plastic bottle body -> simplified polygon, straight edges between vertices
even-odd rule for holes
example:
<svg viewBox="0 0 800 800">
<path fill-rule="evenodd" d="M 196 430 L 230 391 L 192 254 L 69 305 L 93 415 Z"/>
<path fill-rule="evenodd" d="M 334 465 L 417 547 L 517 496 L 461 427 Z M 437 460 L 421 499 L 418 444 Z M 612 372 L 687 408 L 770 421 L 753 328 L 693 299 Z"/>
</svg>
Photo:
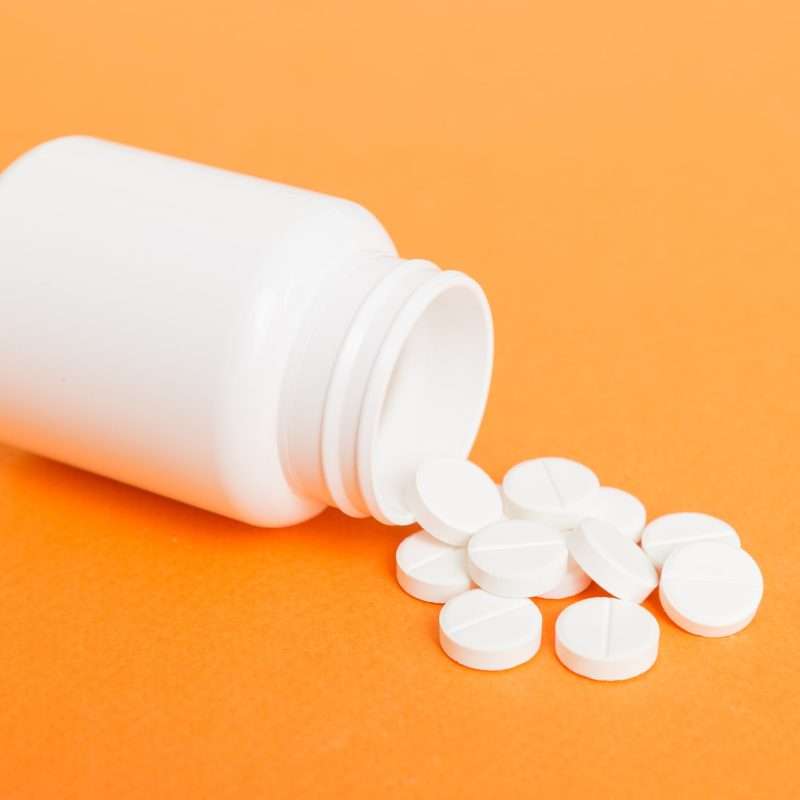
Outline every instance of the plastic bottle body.
<svg viewBox="0 0 800 800">
<path fill-rule="evenodd" d="M 385 230 L 369 212 L 348 201 L 89 138 L 71 137 L 46 143 L 19 158 L 0 177 L 0 440 L 216 512 L 257 525 L 280 526 L 305 520 L 334 503 L 356 515 L 375 513 L 364 499 L 374 481 L 359 475 L 359 437 L 367 385 L 373 382 L 373 372 L 396 317 L 419 287 L 447 274 L 422 261 L 404 265 Z M 326 414 L 328 441 L 338 425 L 356 428 L 323 448 Z M 479 385 L 487 376 L 474 380 L 472 406 L 482 405 Z M 460 446 L 475 435 L 462 426 Z M 331 394 L 331 383 L 337 374 L 343 387 Z M 475 307 L 468 328 L 480 328 Z M 375 354 L 360 340 L 372 335 Z M 383 513 L 375 514 L 388 522 L 405 521 Z M 341 407 L 333 423 L 332 400 Z M 341 349 L 356 351 L 349 363 Z M 383 290 L 387 303 L 374 301 Z"/>
</svg>

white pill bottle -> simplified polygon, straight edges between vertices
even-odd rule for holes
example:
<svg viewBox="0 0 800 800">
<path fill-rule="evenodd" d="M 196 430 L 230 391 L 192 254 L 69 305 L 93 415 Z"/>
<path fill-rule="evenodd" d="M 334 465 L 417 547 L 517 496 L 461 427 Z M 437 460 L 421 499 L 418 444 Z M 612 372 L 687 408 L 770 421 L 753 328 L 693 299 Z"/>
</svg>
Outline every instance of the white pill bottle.
<svg viewBox="0 0 800 800">
<path fill-rule="evenodd" d="M 355 517 L 372 516 L 388 525 L 412 522 L 404 497 L 412 471 L 428 457 L 468 455 L 482 418 L 491 375 L 493 340 L 490 310 L 480 286 L 461 272 L 443 271 L 429 261 L 400 259 L 386 231 L 368 211 L 349 201 L 86 137 L 65 137 L 42 144 L 17 159 L 0 176 L 0 441 L 256 525 L 281 526 L 302 522 L 332 505 Z"/>
</svg>

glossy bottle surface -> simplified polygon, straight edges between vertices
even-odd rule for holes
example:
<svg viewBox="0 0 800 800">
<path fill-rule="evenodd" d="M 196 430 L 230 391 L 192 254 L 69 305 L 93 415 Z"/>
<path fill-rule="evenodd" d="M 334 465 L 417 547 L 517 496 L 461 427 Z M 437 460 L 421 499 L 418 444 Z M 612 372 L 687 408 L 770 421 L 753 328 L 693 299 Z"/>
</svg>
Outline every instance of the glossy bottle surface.
<svg viewBox="0 0 800 800">
<path fill-rule="evenodd" d="M 68 137 L 43 144 L 17 159 L 0 177 L 0 440 L 207 509 L 258 525 L 284 525 L 304 520 L 331 503 L 358 517 L 370 513 L 387 522 L 406 522 L 401 483 L 419 459 L 438 450 L 467 452 L 478 429 L 491 371 L 491 320 L 481 289 L 461 273 L 443 272 L 428 262 L 403 262 L 383 227 L 368 211 L 348 201 L 85 137 Z M 444 417 L 452 419 L 439 441 L 408 448 L 407 442 L 440 427 Z M 430 424 L 409 407 L 420 400 L 429 410 Z M 419 420 L 419 434 L 412 433 L 410 416 Z"/>
</svg>

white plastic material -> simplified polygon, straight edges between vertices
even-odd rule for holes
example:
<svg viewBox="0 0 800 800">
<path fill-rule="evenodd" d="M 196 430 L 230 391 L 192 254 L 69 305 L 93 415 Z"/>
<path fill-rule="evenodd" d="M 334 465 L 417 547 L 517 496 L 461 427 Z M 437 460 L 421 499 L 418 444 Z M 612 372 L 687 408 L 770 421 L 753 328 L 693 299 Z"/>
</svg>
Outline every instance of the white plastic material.
<svg viewBox="0 0 800 800">
<path fill-rule="evenodd" d="M 658 584 L 658 575 L 653 565 L 638 545 L 620 533 L 611 524 L 595 519 L 585 519 L 567 538 L 570 553 L 582 569 L 603 589 L 617 598 L 638 603 L 642 602 Z"/>
<path fill-rule="evenodd" d="M 574 505 L 583 499 L 600 485 L 597 476 L 587 467 L 572 460 L 555 457 L 545 457 L 525 461 L 511 468 L 504 477 L 502 484 L 505 512 L 510 518 L 536 520 L 565 530 L 573 527 L 581 520 L 581 514 L 573 509 Z"/>
<path fill-rule="evenodd" d="M 502 518 L 502 501 L 496 485 L 488 475 L 474 463 L 461 459 L 443 458 L 423 462 L 416 471 L 407 494 L 407 502 L 419 524 L 433 536 L 449 544 L 457 546 L 465 545 L 476 532 Z"/>
<path fill-rule="evenodd" d="M 439 617 L 439 629 L 440 643 L 445 653 L 453 660 L 467 667 L 483 670 L 502 670 L 517 666 L 531 659 L 539 649 L 541 641 L 542 617 L 538 609 L 531 600 L 524 598 L 505 598 L 493 595 L 481 589 L 474 589 L 449 600 L 443 607 Z"/>
<path fill-rule="evenodd" d="M 470 589 L 473 585 L 467 570 L 466 553 L 464 548 L 453 547 L 443 543 L 423 531 L 419 531 L 403 539 L 396 550 L 396 576 L 399 584 L 410 595 L 421 600 L 434 603 L 444 603 L 453 597 Z"/>
<path fill-rule="evenodd" d="M 582 518 L 594 518 L 603 520 L 611 524 L 621 533 L 635 542 L 640 540 L 646 521 L 646 510 L 642 502 L 628 492 L 612 487 L 600 486 L 573 505 L 572 509 Z"/>
<path fill-rule="evenodd" d="M 529 597 L 553 590 L 565 578 L 567 571 L 568 552 L 564 538 L 560 531 L 539 523 L 521 520 L 508 520 L 498 522 L 485 528 L 471 538 L 467 546 L 468 571 L 475 583 L 486 591 L 505 597 Z"/>
<path fill-rule="evenodd" d="M 718 541 L 734 547 L 740 547 L 740 539 L 734 528 L 724 521 L 707 514 L 696 512 L 677 512 L 658 517 L 647 525 L 642 536 L 642 548 L 657 568 L 661 568 L 672 551 L 685 545 L 704 541 Z"/>
<path fill-rule="evenodd" d="M 671 553 L 662 570 L 659 594 L 664 611 L 677 625 L 691 633 L 706 637 L 722 637 L 731 635 L 741 630 L 751 622 L 760 604 L 763 594 L 763 577 L 757 564 L 749 554 L 725 541 L 706 541 L 683 546 Z"/>
<path fill-rule="evenodd" d="M 418 465 L 429 458 L 467 456 L 482 418 L 492 365 L 492 328 L 488 305 L 479 285 L 460 272 L 444 272 L 428 261 L 400 259 L 387 233 L 370 213 L 352 202 L 87 137 L 69 137 L 45 143 L 19 158 L 0 175 L 0 440 L 256 525 L 278 526 L 301 522 L 333 504 L 352 516 L 373 516 L 386 523 L 407 524 L 413 520 L 403 494 Z"/>
<path fill-rule="evenodd" d="M 595 680 L 612 681 L 629 679 L 641 674 L 651 668 L 657 658 L 660 634 L 658 622 L 650 612 L 637 604 L 613 598 L 596 597 L 577 602 L 567 607 L 556 620 L 555 633 L 556 654 L 561 662 L 575 673 Z"/>
</svg>

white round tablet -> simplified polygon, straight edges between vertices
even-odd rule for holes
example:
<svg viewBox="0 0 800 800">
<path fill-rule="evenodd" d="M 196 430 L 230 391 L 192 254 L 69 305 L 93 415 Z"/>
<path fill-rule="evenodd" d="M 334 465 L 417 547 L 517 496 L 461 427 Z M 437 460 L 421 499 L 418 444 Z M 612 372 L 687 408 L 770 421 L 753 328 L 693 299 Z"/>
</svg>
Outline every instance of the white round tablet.
<svg viewBox="0 0 800 800">
<path fill-rule="evenodd" d="M 580 519 L 571 507 L 599 486 L 597 476 L 587 467 L 577 462 L 565 458 L 547 457 L 525 461 L 511 468 L 506 474 L 502 482 L 502 489 L 506 514 L 511 518 L 537 520 L 564 529 L 572 528 Z"/>
<path fill-rule="evenodd" d="M 612 487 L 601 486 L 591 492 L 572 506 L 572 510 L 584 518 L 596 518 L 611 523 L 621 533 L 635 542 L 639 541 L 646 523 L 646 510 L 643 504 L 634 496 L 622 490 Z"/>
<path fill-rule="evenodd" d="M 642 547 L 657 568 L 661 568 L 671 552 L 678 547 L 701 541 L 719 541 L 735 547 L 740 547 L 740 539 L 734 528 L 724 521 L 707 514 L 695 512 L 679 512 L 665 515 L 652 520 L 645 528 L 642 538 Z"/>
<path fill-rule="evenodd" d="M 471 588 L 473 584 L 467 571 L 466 552 L 464 548 L 457 548 L 439 541 L 426 532 L 419 531 L 403 539 L 396 550 L 396 574 L 399 585 L 410 595 L 418 599 L 434 603 L 443 603 L 455 596 Z"/>
<path fill-rule="evenodd" d="M 502 501 L 496 485 L 488 475 L 475 464 L 467 460 L 451 458 L 442 458 L 425 462 L 417 469 L 408 496 L 408 503 L 420 526 L 437 539 L 452 545 L 464 546 L 474 533 L 503 517 Z"/>
<path fill-rule="evenodd" d="M 545 599 L 562 599 L 574 596 L 584 591 L 592 583 L 592 579 L 585 573 L 573 558 L 569 556 L 567 564 L 567 570 L 564 577 L 552 590 L 542 593 L 536 596 Z"/>
<path fill-rule="evenodd" d="M 540 523 L 523 520 L 505 520 L 489 525 L 471 538 L 467 546 L 468 571 L 474 582 L 485 590 L 504 597 L 530 597 L 554 589 L 565 577 L 567 570 L 568 552 L 563 534 L 559 531 Z"/>
<path fill-rule="evenodd" d="M 567 535 L 567 543 L 572 556 L 583 570 L 602 588 L 610 594 L 620 599 L 640 603 L 647 597 L 658 584 L 658 576 L 654 566 L 637 544 L 617 531 L 610 523 L 595 519 L 586 519 L 572 532 Z"/>
<path fill-rule="evenodd" d="M 678 626 L 691 633 L 707 637 L 722 637 L 736 633 L 748 625 L 755 615 L 763 595 L 763 579 L 760 569 L 752 557 L 743 550 L 720 541 L 710 541 L 690 544 L 673 551 L 667 559 L 661 572 L 660 599 L 665 612 Z"/>
<path fill-rule="evenodd" d="M 614 681 L 632 678 L 650 669 L 657 658 L 660 632 L 657 620 L 649 611 L 637 604 L 613 598 L 594 597 L 571 604 L 557 617 L 555 629 L 555 645 L 557 657 L 567 668 L 580 675 L 596 680 Z"/>
<path fill-rule="evenodd" d="M 499 597 L 478 588 L 464 593 L 448 601 L 443 607 L 439 617 L 439 631 L 440 643 L 445 653 L 453 660 L 467 667 L 484 670 L 503 670 L 519 665 L 531 659 L 540 648 L 542 621 L 541 614 L 533 602 L 526 598 L 507 598 Z"/>
</svg>

